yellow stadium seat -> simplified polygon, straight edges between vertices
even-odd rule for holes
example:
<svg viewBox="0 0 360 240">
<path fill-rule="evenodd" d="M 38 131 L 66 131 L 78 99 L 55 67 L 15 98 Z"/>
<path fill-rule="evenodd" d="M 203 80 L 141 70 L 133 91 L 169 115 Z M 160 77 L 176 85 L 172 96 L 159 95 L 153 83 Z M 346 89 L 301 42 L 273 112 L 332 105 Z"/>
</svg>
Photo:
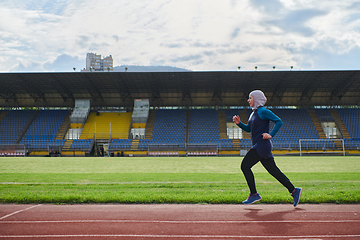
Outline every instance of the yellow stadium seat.
<svg viewBox="0 0 360 240">
<path fill-rule="evenodd" d="M 128 137 L 132 114 L 131 112 L 110 112 L 112 113 L 105 112 L 101 112 L 97 115 L 95 112 L 91 112 L 84 126 L 80 139 L 92 139 L 95 135 L 96 139 L 109 139 L 111 134 L 111 139 L 127 139 Z"/>
</svg>

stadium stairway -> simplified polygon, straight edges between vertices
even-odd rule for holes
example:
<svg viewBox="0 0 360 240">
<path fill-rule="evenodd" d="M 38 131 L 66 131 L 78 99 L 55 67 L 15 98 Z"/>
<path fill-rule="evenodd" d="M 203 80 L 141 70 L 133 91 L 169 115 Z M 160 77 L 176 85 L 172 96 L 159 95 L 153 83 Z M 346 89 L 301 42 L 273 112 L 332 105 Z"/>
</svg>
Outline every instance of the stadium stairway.
<svg viewBox="0 0 360 240">
<path fill-rule="evenodd" d="M 62 151 L 69 151 L 71 148 L 71 144 L 72 146 L 73 140 L 71 139 L 67 139 L 65 143 L 64 144 L 63 149 L 62 147 Z"/>
<path fill-rule="evenodd" d="M 133 141 L 132 141 L 130 149 L 133 150 L 138 150 L 139 143 L 139 139 L 133 139 Z"/>
<path fill-rule="evenodd" d="M 232 139 L 233 148 L 236 150 L 239 150 L 241 146 L 240 140 L 238 139 Z"/>
<path fill-rule="evenodd" d="M 342 149 L 342 142 L 338 141 L 333 141 L 333 142 L 335 145 L 335 147 L 337 151 L 341 151 Z"/>
<path fill-rule="evenodd" d="M 150 110 L 149 112 L 148 121 L 146 125 L 145 135 L 145 139 L 152 139 L 152 136 L 154 124 L 155 120 L 156 110 Z"/>
<path fill-rule="evenodd" d="M 220 139 L 228 139 L 227 135 L 226 122 L 225 115 L 225 111 L 221 110 L 219 110 L 218 113 L 219 123 Z"/>
<path fill-rule="evenodd" d="M 321 139 L 325 139 L 326 137 L 320 122 L 315 111 L 316 110 L 308 110 L 308 112 L 312 120 L 316 130 L 318 134 Z"/>
<path fill-rule="evenodd" d="M 350 135 L 347 130 L 344 124 L 341 120 L 341 119 L 336 110 L 330 110 L 330 113 L 333 118 L 335 121 L 335 123 L 340 132 L 342 136 L 342 138 L 350 139 L 351 138 Z M 335 146 L 337 150 L 342 150 L 342 142 L 338 141 L 334 141 Z"/>
<path fill-rule="evenodd" d="M 189 143 L 189 138 L 190 124 L 191 112 L 188 108 L 188 110 L 186 110 L 186 116 L 185 131 L 185 143 Z"/>
<path fill-rule="evenodd" d="M 37 110 L 36 110 L 27 123 L 21 132 L 16 141 L 16 144 L 19 144 L 21 140 L 24 136 L 27 131 L 36 117 L 39 113 L 41 111 Z"/>
<path fill-rule="evenodd" d="M 65 136 L 70 125 L 70 118 L 71 112 L 70 110 L 66 116 L 65 116 L 63 124 L 62 124 L 60 129 L 55 138 L 56 139 L 64 139 Z"/>
<path fill-rule="evenodd" d="M 7 111 L 1 111 L 0 114 L 0 122 L 3 120 L 7 113 Z"/>
<path fill-rule="evenodd" d="M 335 123 L 337 127 L 341 133 L 342 134 L 342 138 L 351 138 L 350 135 L 345 127 L 344 123 L 342 122 L 340 117 L 336 111 L 337 110 L 330 110 L 330 113 L 335 121 Z"/>
<path fill-rule="evenodd" d="M 245 109 L 243 110 L 239 110 L 239 115 L 242 123 L 243 122 L 245 124 L 247 124 L 248 117 L 247 114 L 247 110 Z M 243 139 L 251 139 L 250 133 L 249 133 L 245 131 L 243 131 Z"/>
</svg>

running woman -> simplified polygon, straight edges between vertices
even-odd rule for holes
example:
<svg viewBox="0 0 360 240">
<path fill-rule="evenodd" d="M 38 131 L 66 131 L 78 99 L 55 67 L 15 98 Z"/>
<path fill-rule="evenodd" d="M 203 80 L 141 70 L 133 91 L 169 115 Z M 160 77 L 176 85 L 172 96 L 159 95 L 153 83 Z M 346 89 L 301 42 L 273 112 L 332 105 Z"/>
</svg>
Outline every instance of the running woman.
<svg viewBox="0 0 360 240">
<path fill-rule="evenodd" d="M 302 188 L 295 188 L 288 178 L 286 177 L 276 165 L 272 152 L 272 144 L 270 139 L 275 136 L 278 131 L 283 124 L 282 120 L 271 111 L 265 108 L 264 106 L 267 100 L 263 92 L 259 90 L 250 92 L 248 102 L 253 111 L 250 116 L 247 124 L 242 123 L 238 115 L 233 116 L 233 122 L 245 131 L 251 133 L 253 147 L 248 151 L 241 163 L 241 169 L 244 175 L 250 190 L 249 197 L 242 204 L 251 204 L 262 199 L 259 193 L 257 193 L 254 176 L 251 168 L 260 161 L 264 168 L 285 187 L 287 188 L 294 200 L 294 208 L 299 202 L 302 191 Z M 275 123 L 273 130 L 269 134 L 269 122 L 271 121 Z"/>
</svg>

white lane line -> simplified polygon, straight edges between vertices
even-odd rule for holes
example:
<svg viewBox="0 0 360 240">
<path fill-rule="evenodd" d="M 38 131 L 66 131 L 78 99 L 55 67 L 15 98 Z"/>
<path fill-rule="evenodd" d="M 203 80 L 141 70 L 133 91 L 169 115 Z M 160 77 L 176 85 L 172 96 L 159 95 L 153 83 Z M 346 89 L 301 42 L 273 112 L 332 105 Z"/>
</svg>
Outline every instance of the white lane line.
<svg viewBox="0 0 360 240">
<path fill-rule="evenodd" d="M 185 220 L 181 221 L 177 220 L 50 220 L 46 221 L 42 220 L 25 220 L 21 221 L 17 220 L 11 221 L 12 220 L 4 221 L 0 221 L 0 224 L 28 224 L 57 223 L 55 224 L 62 223 L 140 223 L 138 224 L 147 223 L 155 223 L 178 224 L 232 224 L 237 223 L 241 224 L 250 223 L 360 223 L 360 220 L 350 220 L 347 219 L 343 220 L 223 220 L 225 221 L 217 220 Z"/>
<path fill-rule="evenodd" d="M 6 215 L 2 217 L 0 217 L 0 220 L 2 220 L 16 214 L 26 211 L 39 206 L 43 204 L 37 204 L 39 205 L 35 205 L 22 210 L 16 211 L 7 215 Z"/>
<path fill-rule="evenodd" d="M 147 235 L 125 234 L 95 234 L 93 235 L 4 235 L 0 236 L 0 238 L 69 238 L 92 237 L 102 237 L 106 238 L 113 237 L 122 237 L 145 238 L 203 238 L 201 239 L 208 238 L 224 239 L 229 238 L 240 238 L 271 239 L 275 238 L 276 239 L 307 239 L 312 238 L 310 239 L 329 238 L 333 239 L 336 238 L 354 238 L 358 239 L 359 235 L 320 235 L 298 236 L 263 236 L 255 235 L 257 236 L 236 235 L 238 236 L 232 235 Z"/>
</svg>

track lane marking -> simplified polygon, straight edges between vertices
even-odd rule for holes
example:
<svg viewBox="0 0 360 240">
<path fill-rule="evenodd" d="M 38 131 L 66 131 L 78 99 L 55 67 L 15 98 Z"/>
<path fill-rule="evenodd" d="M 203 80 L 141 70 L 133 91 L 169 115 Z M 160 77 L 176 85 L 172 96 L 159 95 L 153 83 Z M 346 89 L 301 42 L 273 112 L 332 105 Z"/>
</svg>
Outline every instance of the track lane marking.
<svg viewBox="0 0 360 240">
<path fill-rule="evenodd" d="M 39 205 L 35 205 L 22 210 L 19 210 L 12 213 L 6 215 L 2 217 L 0 217 L 0 220 L 2 220 L 16 214 L 26 211 L 39 206 L 43 204 L 37 204 Z"/>
<path fill-rule="evenodd" d="M 12 220 L 4 221 L 0 221 L 0 224 L 27 224 L 50 223 L 161 223 L 184 224 L 221 224 L 242 223 L 240 224 L 249 223 L 360 223 L 360 220 L 351 220 L 345 219 L 343 220 L 226 220 L 222 221 L 216 220 L 210 221 L 212 220 L 182 220 L 176 221 L 178 220 L 50 220 L 46 221 L 42 220 L 25 220 L 21 221 L 17 220 L 11 221 Z"/>
<path fill-rule="evenodd" d="M 320 238 L 332 238 L 330 239 L 339 238 L 356 238 L 360 237 L 360 235 L 320 235 L 298 236 L 264 236 L 258 235 L 254 236 L 238 235 L 239 236 L 233 235 L 147 235 L 125 234 L 100 234 L 78 235 L 74 235 L 68 234 L 70 235 L 6 235 L 0 236 L 0 238 L 68 238 L 91 237 L 118 237 L 151 238 L 220 238 L 224 239 L 229 238 L 253 238 L 260 239 L 258 238 L 269 239 L 273 239 L 273 238 L 277 239 L 281 238 L 288 239 L 299 239 Z"/>
</svg>

